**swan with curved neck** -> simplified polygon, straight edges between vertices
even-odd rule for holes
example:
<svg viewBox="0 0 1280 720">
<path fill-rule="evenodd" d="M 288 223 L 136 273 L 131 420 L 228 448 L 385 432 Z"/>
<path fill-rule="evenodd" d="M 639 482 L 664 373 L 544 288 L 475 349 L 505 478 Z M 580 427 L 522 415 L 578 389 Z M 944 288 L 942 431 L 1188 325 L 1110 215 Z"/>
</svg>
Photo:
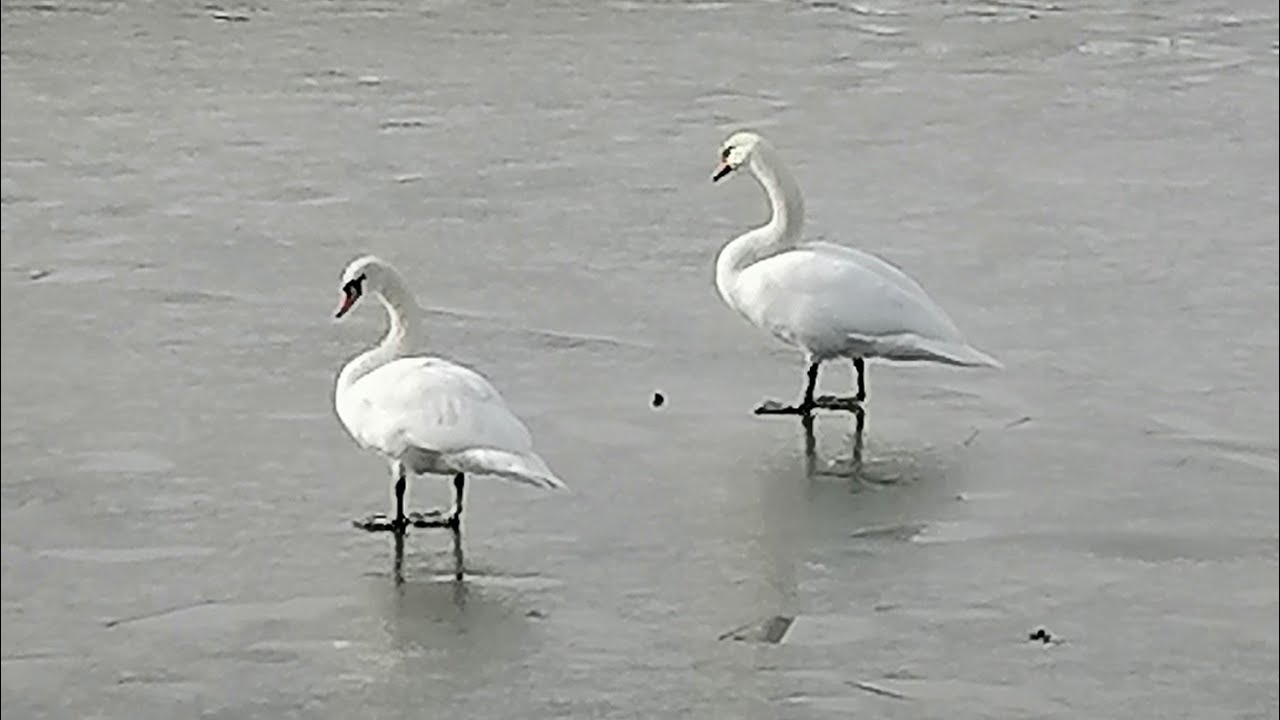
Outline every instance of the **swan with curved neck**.
<svg viewBox="0 0 1280 720">
<path fill-rule="evenodd" d="M 770 400 L 756 409 L 757 414 L 810 414 L 815 408 L 851 409 L 865 401 L 865 359 L 880 358 L 895 361 L 927 361 L 953 365 L 1001 367 L 998 361 L 968 344 L 949 317 L 913 279 L 891 264 L 871 254 L 842 245 L 803 241 L 804 201 L 797 183 L 769 142 L 754 132 L 737 132 L 722 144 L 720 164 L 711 178 L 716 182 L 745 167 L 763 189 L 772 213 L 769 222 L 732 240 L 722 248 L 716 263 L 716 286 L 725 302 L 752 323 L 804 352 L 807 368 L 805 389 L 798 404 L 788 407 Z M 851 397 L 814 396 L 821 362 L 846 357 L 854 363 L 857 393 Z"/>
<path fill-rule="evenodd" d="M 335 409 L 343 425 L 360 446 L 377 451 L 389 460 L 394 481 L 395 517 L 377 514 L 355 522 L 362 530 L 402 532 L 410 525 L 421 527 L 446 527 L 460 533 L 464 481 L 467 474 L 487 474 L 543 488 L 564 488 L 563 484 L 533 450 L 530 435 L 521 421 L 511 413 L 495 388 L 479 373 L 440 358 L 409 355 L 417 340 L 420 309 L 399 273 L 388 263 L 370 255 L 351 261 L 341 276 L 343 298 L 335 316 L 343 318 L 362 297 L 370 294 L 381 302 L 389 318 L 387 334 L 379 344 L 350 360 L 338 375 L 335 391 Z M 455 504 L 449 512 L 405 513 L 404 504 L 408 474 L 453 475 Z"/>
<path fill-rule="evenodd" d="M 416 341 L 419 319 L 419 307 L 407 289 L 404 280 L 394 268 L 379 259 L 369 256 L 351 264 L 343 276 L 343 301 L 334 316 L 341 319 L 367 290 L 383 305 L 388 317 L 388 332 L 379 344 L 359 355 L 347 364 L 340 373 L 338 383 L 338 394 L 375 369 L 407 353 Z"/>
</svg>

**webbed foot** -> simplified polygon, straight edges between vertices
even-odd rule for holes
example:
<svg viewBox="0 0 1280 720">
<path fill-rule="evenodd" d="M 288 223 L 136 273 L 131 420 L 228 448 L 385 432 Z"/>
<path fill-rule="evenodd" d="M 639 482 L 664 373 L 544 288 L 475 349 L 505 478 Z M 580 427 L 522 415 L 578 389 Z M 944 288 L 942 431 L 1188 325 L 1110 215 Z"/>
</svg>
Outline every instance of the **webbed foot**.
<svg viewBox="0 0 1280 720">
<path fill-rule="evenodd" d="M 460 516 L 456 513 L 446 514 L 443 510 L 436 509 L 423 512 L 410 512 L 404 518 L 394 519 L 383 513 L 376 513 L 353 521 L 353 526 L 367 532 L 383 532 L 402 533 L 411 526 L 417 528 L 442 528 L 457 529 L 460 525 Z"/>
<path fill-rule="evenodd" d="M 364 518 L 360 518 L 353 521 L 353 526 L 367 532 L 387 532 L 402 533 L 407 526 L 407 523 L 405 519 L 396 520 L 388 517 L 385 513 L 374 513 Z"/>
<path fill-rule="evenodd" d="M 442 528 L 457 529 L 460 524 L 460 517 L 456 512 L 447 514 L 437 508 L 423 512 L 410 512 L 407 517 L 407 522 L 415 528 Z"/>
<path fill-rule="evenodd" d="M 774 400 L 767 400 L 754 410 L 754 414 L 759 415 L 796 415 L 801 416 L 810 414 L 816 405 L 804 404 L 797 406 L 786 406 Z"/>
<path fill-rule="evenodd" d="M 849 396 L 843 397 L 832 395 L 824 395 L 817 398 L 814 403 L 815 407 L 826 410 L 856 412 L 862 409 L 861 406 L 864 398 L 856 396 Z"/>
</svg>

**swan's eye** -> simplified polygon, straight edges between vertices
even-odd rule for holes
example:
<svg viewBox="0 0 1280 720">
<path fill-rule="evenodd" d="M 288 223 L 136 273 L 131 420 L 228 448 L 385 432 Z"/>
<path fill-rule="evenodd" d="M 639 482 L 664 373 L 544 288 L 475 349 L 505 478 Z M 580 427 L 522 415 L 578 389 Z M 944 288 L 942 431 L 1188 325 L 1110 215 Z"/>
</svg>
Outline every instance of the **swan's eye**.
<svg viewBox="0 0 1280 720">
<path fill-rule="evenodd" d="M 359 297 L 362 293 L 362 284 L 366 276 L 363 274 L 345 284 L 343 288 L 344 293 Z"/>
<path fill-rule="evenodd" d="M 722 161 L 728 162 L 729 156 L 732 151 L 733 147 L 726 147 L 722 150 L 721 157 Z"/>
</svg>

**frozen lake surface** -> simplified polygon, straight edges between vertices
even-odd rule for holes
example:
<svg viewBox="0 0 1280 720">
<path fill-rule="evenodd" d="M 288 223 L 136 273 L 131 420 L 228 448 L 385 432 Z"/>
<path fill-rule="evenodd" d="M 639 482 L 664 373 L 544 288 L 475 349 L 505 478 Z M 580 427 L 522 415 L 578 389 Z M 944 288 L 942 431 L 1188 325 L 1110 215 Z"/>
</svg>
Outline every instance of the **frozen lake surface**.
<svg viewBox="0 0 1280 720">
<path fill-rule="evenodd" d="M 285 2 L 232 4 L 57 1 L 3 3 L 3 710 L 7 718 L 1275 718 L 1277 714 L 1277 10 L 1274 2 L 547 2 Z M 767 133 L 806 190 L 810 233 L 878 252 L 915 275 L 977 345 L 1005 362 L 1004 372 L 873 365 L 859 458 L 849 416 L 820 418 L 811 450 L 797 421 L 750 415 L 761 398 L 793 399 L 802 384 L 801 359 L 740 321 L 716 296 L 711 271 L 720 245 L 763 217 L 760 194 L 746 179 L 709 183 L 721 139 L 742 125 Z M 471 580 L 453 585 L 448 535 L 418 532 L 405 543 L 399 585 L 390 540 L 352 530 L 350 518 L 389 507 L 387 468 L 347 439 L 330 408 L 335 372 L 382 330 L 375 304 L 334 323 L 341 267 L 370 250 L 397 264 L 426 308 L 428 349 L 470 364 L 493 379 L 573 492 L 555 495 L 480 478 L 470 484 L 465 549 Z M 448 484 L 434 480 L 413 486 L 414 507 L 448 502 Z M 848 365 L 824 373 L 824 392 L 848 388 Z M 1042 625 L 1056 642 L 1027 640 Z"/>
</svg>

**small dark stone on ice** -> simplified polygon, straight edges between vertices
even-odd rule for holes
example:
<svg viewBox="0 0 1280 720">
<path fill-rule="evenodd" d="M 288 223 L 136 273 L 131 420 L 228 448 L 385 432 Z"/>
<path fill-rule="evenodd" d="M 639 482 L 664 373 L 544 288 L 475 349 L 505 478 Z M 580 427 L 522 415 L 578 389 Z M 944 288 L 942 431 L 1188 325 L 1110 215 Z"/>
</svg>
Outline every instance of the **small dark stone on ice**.
<svg viewBox="0 0 1280 720">
<path fill-rule="evenodd" d="M 1035 641 L 1038 640 L 1047 643 L 1052 642 L 1052 637 L 1048 631 L 1045 628 L 1041 627 L 1029 634 L 1029 640 Z"/>
<path fill-rule="evenodd" d="M 665 398 L 661 392 L 655 392 L 652 399 L 652 406 L 655 408 L 661 407 L 665 402 Z"/>
</svg>

